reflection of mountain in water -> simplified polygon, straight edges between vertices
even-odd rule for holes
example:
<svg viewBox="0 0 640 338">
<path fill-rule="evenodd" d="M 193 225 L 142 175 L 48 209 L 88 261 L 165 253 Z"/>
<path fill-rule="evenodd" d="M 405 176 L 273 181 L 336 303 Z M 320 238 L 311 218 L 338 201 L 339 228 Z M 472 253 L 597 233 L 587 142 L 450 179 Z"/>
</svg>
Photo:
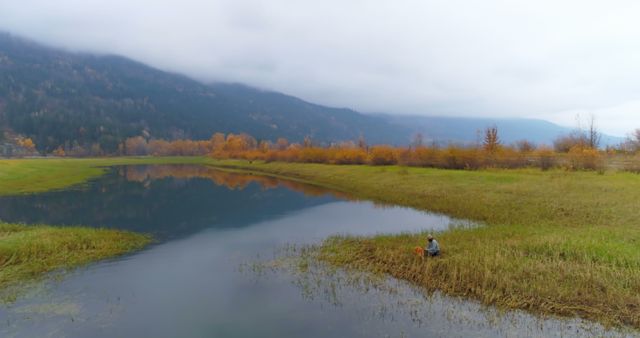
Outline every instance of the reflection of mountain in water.
<svg viewBox="0 0 640 338">
<path fill-rule="evenodd" d="M 125 166 L 119 167 L 117 171 L 129 181 L 148 182 L 169 177 L 190 179 L 195 178 L 204 178 L 209 179 L 219 186 L 224 186 L 233 190 L 237 189 L 242 190 L 252 183 L 258 183 L 263 189 L 271 189 L 281 187 L 300 192 L 308 196 L 323 196 L 330 194 L 338 198 L 345 199 L 351 199 L 347 194 L 331 190 L 321 187 L 288 180 L 283 180 L 267 176 L 247 174 L 243 173 L 226 171 L 200 165 L 186 165 L 177 164 L 173 165 L 147 165 Z"/>
<path fill-rule="evenodd" d="M 43 223 L 55 225 L 82 225 L 118 228 L 153 234 L 160 239 L 174 238 L 190 234 L 206 228 L 224 228 L 239 227 L 274 218 L 286 213 L 334 201 L 333 197 L 327 196 L 327 191 L 319 188 L 257 176 L 228 173 L 197 166 L 141 166 L 137 167 L 122 167 L 82 188 L 31 195 L 0 198 L 0 219 L 9 222 L 22 222 L 30 224 Z"/>
</svg>

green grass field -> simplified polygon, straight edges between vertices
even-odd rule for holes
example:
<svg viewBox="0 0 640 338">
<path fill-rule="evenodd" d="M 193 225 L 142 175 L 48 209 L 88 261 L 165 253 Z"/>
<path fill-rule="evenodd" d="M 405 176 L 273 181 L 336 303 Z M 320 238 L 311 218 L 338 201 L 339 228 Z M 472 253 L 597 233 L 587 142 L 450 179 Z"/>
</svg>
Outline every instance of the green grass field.
<svg viewBox="0 0 640 338">
<path fill-rule="evenodd" d="M 36 160 L 0 161 L 0 194 L 34 192 L 77 184 L 101 174 L 99 166 L 141 163 L 198 163 L 234 170 L 240 170 L 303 181 L 346 192 L 357 198 L 412 207 L 479 222 L 486 225 L 480 228 L 451 230 L 437 234 L 444 253 L 441 258 L 423 261 L 412 254 L 412 247 L 425 244 L 425 234 L 403 234 L 368 237 L 332 237 L 319 247 L 319 258 L 333 266 L 391 275 L 428 289 L 470 298 L 506 309 L 522 309 L 539 313 L 581 317 L 609 324 L 640 327 L 640 175 L 611 171 L 602 175 L 592 172 L 541 171 L 532 169 L 512 170 L 456 171 L 420 168 L 322 165 L 318 164 L 266 163 L 235 160 L 220 161 L 203 158 L 114 158 L 93 160 Z"/>
<path fill-rule="evenodd" d="M 202 163 L 205 159 L 201 157 L 165 157 L 161 158 L 147 157 L 129 157 L 127 158 L 69 159 L 65 158 L 30 159 L 20 159 L 0 160 L 0 196 L 40 192 L 65 188 L 74 185 L 83 183 L 92 178 L 98 177 L 104 173 L 104 168 L 108 166 L 131 164 L 146 164 L 195 163 Z"/>
</svg>

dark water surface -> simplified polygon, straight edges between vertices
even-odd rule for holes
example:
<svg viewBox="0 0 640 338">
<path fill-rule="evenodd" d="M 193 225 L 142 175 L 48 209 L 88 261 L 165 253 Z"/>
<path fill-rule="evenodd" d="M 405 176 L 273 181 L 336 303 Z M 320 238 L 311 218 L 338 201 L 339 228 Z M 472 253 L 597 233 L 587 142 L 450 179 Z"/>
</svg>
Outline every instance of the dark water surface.
<svg viewBox="0 0 640 338">
<path fill-rule="evenodd" d="M 577 320 L 540 319 L 520 312 L 501 313 L 474 303 L 438 295 L 427 296 L 402 282 L 391 279 L 370 284 L 366 282 L 352 282 L 347 274 L 316 271 L 312 277 L 284 270 L 264 271 L 252 263 L 272 260 L 280 249 L 290 244 L 302 245 L 318 242 L 332 234 L 368 234 L 445 229 L 453 223 L 448 217 L 397 207 L 380 207 L 368 202 L 349 201 L 348 196 L 308 185 L 256 176 L 228 173 L 198 166 L 140 166 L 115 168 L 111 173 L 84 186 L 67 190 L 33 195 L 0 198 L 0 219 L 11 222 L 98 226 L 152 233 L 159 241 L 145 250 L 118 259 L 94 264 L 32 287 L 13 304 L 0 305 L 0 337 L 387 337 L 552 336 L 617 335 L 598 326 Z"/>
</svg>

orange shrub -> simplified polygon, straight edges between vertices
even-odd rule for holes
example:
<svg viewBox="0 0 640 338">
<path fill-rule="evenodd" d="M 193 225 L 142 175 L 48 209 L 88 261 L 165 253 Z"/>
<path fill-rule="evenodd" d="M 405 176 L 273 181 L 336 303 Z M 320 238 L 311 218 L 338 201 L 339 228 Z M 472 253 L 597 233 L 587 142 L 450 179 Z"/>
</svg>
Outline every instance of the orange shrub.
<svg viewBox="0 0 640 338">
<path fill-rule="evenodd" d="M 328 163 L 329 157 L 328 151 L 324 149 L 315 147 L 310 147 L 308 148 L 302 148 L 299 153 L 298 157 L 300 162 L 309 163 Z"/>
<path fill-rule="evenodd" d="M 475 170 L 481 168 L 480 151 L 475 148 L 464 148 L 451 146 L 447 148 L 447 149 L 444 155 L 444 161 L 443 168 L 450 169 L 466 169 Z"/>
<path fill-rule="evenodd" d="M 441 149 L 435 148 L 419 147 L 415 149 L 413 159 L 413 165 L 428 167 L 442 167 L 445 163 L 443 151 Z"/>
<path fill-rule="evenodd" d="M 498 151 L 493 154 L 489 154 L 485 160 L 488 162 L 485 166 L 493 167 L 506 168 L 520 168 L 525 167 L 531 165 L 525 153 L 516 150 L 512 148 L 500 147 Z"/>
<path fill-rule="evenodd" d="M 548 170 L 556 166 L 557 162 L 557 157 L 555 152 L 551 148 L 547 147 L 540 147 L 534 152 L 535 164 L 543 170 Z"/>
<path fill-rule="evenodd" d="M 590 148 L 577 145 L 571 148 L 568 155 L 569 157 L 569 169 L 574 170 L 597 170 L 599 171 L 604 170 L 604 160 L 602 156 L 597 149 Z"/>
<path fill-rule="evenodd" d="M 282 151 L 279 160 L 287 162 L 300 162 L 301 154 L 301 147 L 298 145 L 294 144 L 289 146 L 286 150 Z"/>
<path fill-rule="evenodd" d="M 263 152 L 258 150 L 249 150 L 241 154 L 243 155 L 241 157 L 241 158 L 252 161 L 255 160 L 266 160 L 266 153 Z"/>
<path fill-rule="evenodd" d="M 338 164 L 362 164 L 366 163 L 367 159 L 367 152 L 362 149 L 358 148 L 342 148 L 340 149 L 336 149 L 333 153 L 333 163 Z"/>
<path fill-rule="evenodd" d="M 397 159 L 394 148 L 388 146 L 382 145 L 384 146 L 375 146 L 371 148 L 368 159 L 368 162 L 373 165 L 389 165 L 397 163 Z"/>
<path fill-rule="evenodd" d="M 395 147 L 384 145 L 365 147 L 363 142 L 358 145 L 351 141 L 334 144 L 329 147 L 314 146 L 308 137 L 305 144 L 291 143 L 282 137 L 274 143 L 264 140 L 257 142 L 255 138 L 247 134 L 224 134 L 216 133 L 207 141 L 179 140 L 174 141 L 154 140 L 147 141 L 142 137 L 133 137 L 126 140 L 120 147 L 125 154 L 180 155 L 197 155 L 208 154 L 217 158 L 234 158 L 250 160 L 338 164 L 402 165 L 451 169 L 465 169 L 472 170 L 489 167 L 504 168 L 517 168 L 537 166 L 544 170 L 554 167 L 562 157 L 547 146 L 536 149 L 535 145 L 522 141 L 512 146 L 504 146 L 498 143 L 490 147 L 472 147 L 451 145 L 447 148 L 429 147 L 419 144 L 412 147 Z M 579 145 L 573 147 L 566 156 L 565 166 L 573 170 L 604 170 L 604 157 L 598 150 Z"/>
</svg>

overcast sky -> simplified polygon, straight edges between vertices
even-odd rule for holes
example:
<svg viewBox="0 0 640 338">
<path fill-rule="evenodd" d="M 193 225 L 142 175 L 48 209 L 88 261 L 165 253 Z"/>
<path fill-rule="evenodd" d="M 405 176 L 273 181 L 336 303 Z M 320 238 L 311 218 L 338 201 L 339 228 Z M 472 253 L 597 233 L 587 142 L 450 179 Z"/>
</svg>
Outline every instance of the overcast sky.
<svg viewBox="0 0 640 338">
<path fill-rule="evenodd" d="M 622 136 L 640 126 L 640 1 L 577 1 L 417 0 L 413 1 L 339 0 L 275 0 L 255 1 L 233 0 L 0 0 L 0 29 L 52 45 L 78 50 L 125 55 L 162 69 L 183 73 L 204 81 L 234 81 L 287 93 L 321 104 L 353 108 L 361 111 L 433 115 L 505 117 L 537 117 L 573 126 L 576 115 L 594 114 L 600 127 L 606 132 Z"/>
</svg>

